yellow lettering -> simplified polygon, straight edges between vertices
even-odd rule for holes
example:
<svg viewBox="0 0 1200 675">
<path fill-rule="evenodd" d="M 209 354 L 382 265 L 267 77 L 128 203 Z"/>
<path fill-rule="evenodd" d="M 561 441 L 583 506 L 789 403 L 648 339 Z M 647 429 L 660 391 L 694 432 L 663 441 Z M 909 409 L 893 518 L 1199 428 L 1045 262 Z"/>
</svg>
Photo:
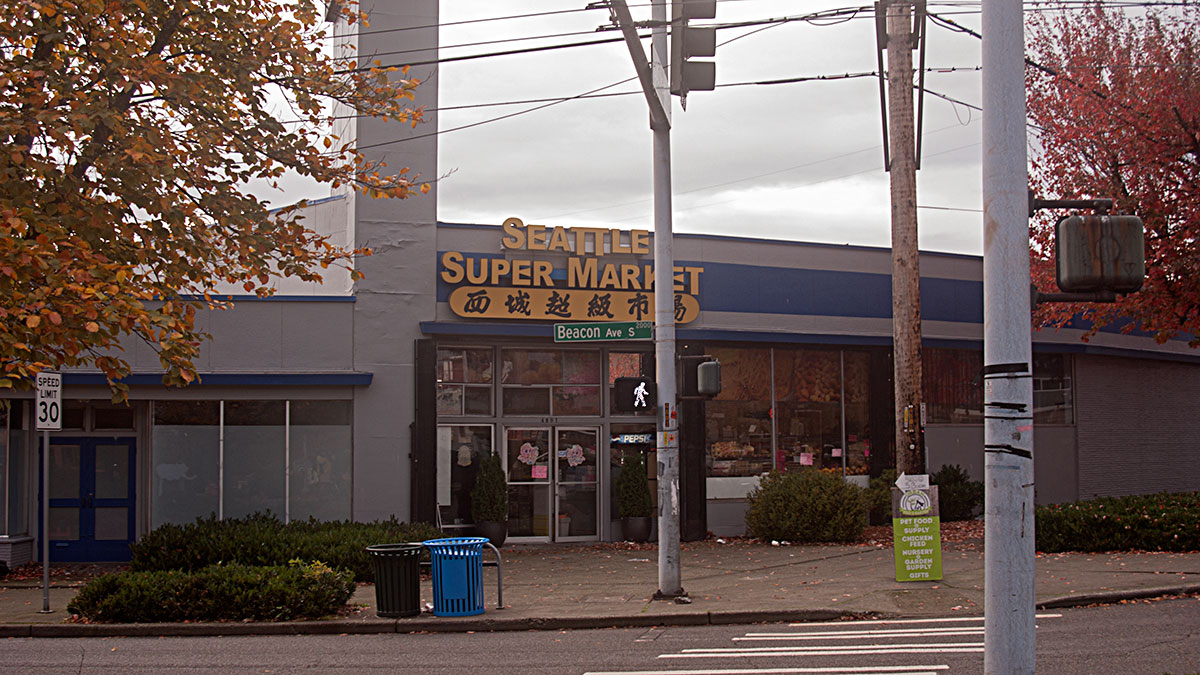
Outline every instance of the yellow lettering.
<svg viewBox="0 0 1200 675">
<path fill-rule="evenodd" d="M 488 278 L 488 260 L 484 259 L 466 258 L 466 278 L 469 283 L 477 285 L 486 283 Z M 478 263 L 478 270 L 476 271 L 475 263 Z"/>
<path fill-rule="evenodd" d="M 621 242 L 621 230 L 614 229 L 610 231 L 610 238 L 611 252 L 615 254 L 620 253 L 630 253 L 632 249 L 628 246 L 623 246 Z"/>
<path fill-rule="evenodd" d="M 704 267 L 685 267 L 684 270 L 689 274 L 689 293 L 693 295 L 699 294 L 699 275 L 704 272 Z"/>
<path fill-rule="evenodd" d="M 496 259 L 492 261 L 491 280 L 492 285 L 500 285 L 500 278 L 506 275 L 510 272 L 511 268 L 509 261 L 502 259 Z"/>
<path fill-rule="evenodd" d="M 555 226 L 552 230 L 547 249 L 551 251 L 570 251 L 570 246 L 567 237 L 566 230 L 562 227 Z"/>
<path fill-rule="evenodd" d="M 527 240 L 527 248 L 530 250 L 546 250 L 546 230 L 545 226 L 539 225 L 527 225 L 526 229 L 528 237 Z"/>
<path fill-rule="evenodd" d="M 441 274 L 443 282 L 454 284 L 462 281 L 464 273 L 462 265 L 463 257 L 462 253 L 451 251 L 443 254 L 442 259 L 442 265 L 444 269 Z"/>
<path fill-rule="evenodd" d="M 620 266 L 621 282 L 621 289 L 627 290 L 631 288 L 640 290 L 641 287 L 638 281 L 638 267 L 635 265 L 623 264 Z"/>
<path fill-rule="evenodd" d="M 652 265 L 643 265 L 643 288 L 650 291 L 653 287 L 654 279 L 654 269 Z"/>
<path fill-rule="evenodd" d="M 619 288 L 619 278 L 616 264 L 605 264 L 599 284 L 599 288 Z"/>
<path fill-rule="evenodd" d="M 676 292 L 682 292 L 685 290 L 684 279 L 684 267 L 677 266 L 673 268 L 673 290 Z"/>
<path fill-rule="evenodd" d="M 568 286 L 575 288 L 594 288 L 597 280 L 597 261 L 593 258 L 589 258 L 571 257 L 568 261 Z"/>
<path fill-rule="evenodd" d="M 512 284 L 515 286 L 526 286 L 530 285 L 530 278 L 531 262 L 528 260 L 513 260 L 511 265 L 512 275 Z"/>
<path fill-rule="evenodd" d="M 649 242 L 649 230 L 633 230 L 631 233 L 631 247 L 634 254 L 640 255 L 650 253 Z"/>
<path fill-rule="evenodd" d="M 553 267 L 551 263 L 547 261 L 533 261 L 533 285 L 538 286 L 552 286 L 553 282 L 551 278 L 551 274 Z"/>
<path fill-rule="evenodd" d="M 503 247 L 513 249 L 519 249 L 524 247 L 526 238 L 524 230 L 525 226 L 519 218 L 514 217 L 506 219 L 502 225 L 503 236 L 501 242 Z"/>
</svg>

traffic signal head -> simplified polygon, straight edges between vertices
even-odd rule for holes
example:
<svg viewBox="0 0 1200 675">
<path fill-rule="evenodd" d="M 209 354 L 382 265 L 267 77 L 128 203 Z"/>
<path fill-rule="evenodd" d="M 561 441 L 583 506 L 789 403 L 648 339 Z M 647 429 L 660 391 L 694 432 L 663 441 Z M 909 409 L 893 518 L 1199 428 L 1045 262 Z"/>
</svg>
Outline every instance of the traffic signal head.
<svg viewBox="0 0 1200 675">
<path fill-rule="evenodd" d="M 687 25 L 690 19 L 715 19 L 716 0 L 672 0 L 670 79 L 671 94 L 682 96 L 693 90 L 710 91 L 715 88 L 715 64 L 710 61 L 693 61 L 693 57 L 715 57 L 716 40 L 715 27 L 692 27 Z"/>
<path fill-rule="evenodd" d="M 1055 228 L 1056 250 L 1056 278 L 1059 289 L 1069 292 L 1113 291 L 1119 293 L 1132 293 L 1141 288 L 1145 274 L 1144 231 L 1140 217 L 1126 215 L 1073 215 L 1060 220 Z"/>
<path fill-rule="evenodd" d="M 616 411 L 626 413 L 650 412 L 657 408 L 656 392 L 656 383 L 647 378 L 629 377 L 624 377 L 615 379 L 614 386 L 614 407 Z"/>
</svg>

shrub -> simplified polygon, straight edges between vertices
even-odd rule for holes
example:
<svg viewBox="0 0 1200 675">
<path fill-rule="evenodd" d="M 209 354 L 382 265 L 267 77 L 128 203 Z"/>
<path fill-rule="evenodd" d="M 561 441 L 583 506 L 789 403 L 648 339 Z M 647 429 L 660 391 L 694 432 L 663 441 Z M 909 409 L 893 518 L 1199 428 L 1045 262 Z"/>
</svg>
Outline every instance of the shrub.
<svg viewBox="0 0 1200 675">
<path fill-rule="evenodd" d="M 131 569 L 136 571 L 177 570 L 194 571 L 217 563 L 236 563 L 252 566 L 285 566 L 291 559 L 324 560 L 330 567 L 351 572 L 357 580 L 374 581 L 373 567 L 365 548 L 373 544 L 421 541 L 442 536 L 438 529 L 426 523 L 404 524 L 394 519 L 369 523 L 342 521 L 296 521 L 286 525 L 271 515 L 255 514 L 245 518 L 221 520 L 211 516 L 187 525 L 162 525 L 132 545 Z"/>
<path fill-rule="evenodd" d="M 748 534 L 762 540 L 784 540 L 796 542 L 847 542 L 855 540 L 863 531 L 866 502 L 862 489 L 845 481 L 840 475 L 816 471 L 809 471 L 784 475 L 772 470 L 749 495 L 750 507 L 746 519 Z"/>
<path fill-rule="evenodd" d="M 870 479 L 866 497 L 868 505 L 869 521 L 872 525 L 892 524 L 892 498 L 891 491 L 898 476 L 894 469 L 887 469 L 879 476 Z"/>
<path fill-rule="evenodd" d="M 1200 551 L 1200 492 L 1146 495 L 1096 499 L 1069 504 L 1040 506 L 1035 509 L 1035 531 L 1037 550 L 1045 552 L 1080 551 L 1088 552 L 1138 550 L 1169 551 Z"/>
<path fill-rule="evenodd" d="M 484 522 L 506 523 L 509 515 L 508 490 L 504 471 L 498 453 L 492 452 L 481 460 L 474 488 L 471 492 L 471 510 L 474 523 Z"/>
<path fill-rule="evenodd" d="M 984 500 L 984 486 L 982 482 L 970 480 L 969 474 L 959 465 L 944 465 L 931 476 L 931 483 L 938 486 L 939 512 L 941 521 L 968 520 L 976 516 Z"/>
<path fill-rule="evenodd" d="M 653 502 L 646 477 L 646 467 L 643 454 L 640 450 L 624 454 L 622 466 L 615 485 L 618 508 L 618 512 L 621 517 L 650 517 L 654 511 Z"/>
<path fill-rule="evenodd" d="M 352 596 L 355 586 L 352 574 L 334 570 L 320 562 L 306 563 L 294 560 L 291 565 L 258 567 L 240 564 L 212 565 L 196 571 L 129 571 L 97 577 L 88 583 L 68 604 L 67 610 L 93 621 L 128 623 L 157 622 L 314 619 L 333 613 Z"/>
</svg>

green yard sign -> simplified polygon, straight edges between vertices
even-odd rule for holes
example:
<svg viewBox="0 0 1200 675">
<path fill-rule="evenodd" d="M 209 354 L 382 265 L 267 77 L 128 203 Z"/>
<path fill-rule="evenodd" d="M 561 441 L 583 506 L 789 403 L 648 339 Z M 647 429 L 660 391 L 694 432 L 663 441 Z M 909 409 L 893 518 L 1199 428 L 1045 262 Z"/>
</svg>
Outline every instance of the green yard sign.
<svg viewBox="0 0 1200 675">
<path fill-rule="evenodd" d="M 897 582 L 939 580 L 943 578 L 937 486 L 915 488 L 911 486 L 907 489 L 893 489 L 893 532 L 895 573 Z"/>
<path fill-rule="evenodd" d="M 554 342 L 584 342 L 630 340 L 648 340 L 652 338 L 652 322 L 646 321 L 635 322 L 554 323 Z"/>
</svg>

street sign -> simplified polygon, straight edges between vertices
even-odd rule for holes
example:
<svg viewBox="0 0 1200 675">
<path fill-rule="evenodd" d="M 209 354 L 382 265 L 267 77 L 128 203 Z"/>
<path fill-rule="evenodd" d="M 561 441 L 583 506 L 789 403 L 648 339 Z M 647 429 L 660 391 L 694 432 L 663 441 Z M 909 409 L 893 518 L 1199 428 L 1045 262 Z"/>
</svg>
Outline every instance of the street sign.
<svg viewBox="0 0 1200 675">
<path fill-rule="evenodd" d="M 555 323 L 554 325 L 554 342 L 585 342 L 627 340 L 652 340 L 652 322 L 645 321 L 635 322 Z"/>
<path fill-rule="evenodd" d="M 36 426 L 35 431 L 60 431 L 62 427 L 62 404 L 61 400 L 62 378 L 60 373 L 42 372 L 37 375 L 36 381 L 37 387 Z"/>
<path fill-rule="evenodd" d="M 901 472 L 895 483 L 896 487 L 905 492 L 915 490 L 928 490 L 930 485 L 928 474 L 921 474 L 907 475 Z"/>
<path fill-rule="evenodd" d="M 940 530 L 940 517 L 937 487 L 928 485 L 924 488 L 892 490 L 893 519 L 893 541 L 895 577 L 898 582 L 939 580 L 943 578 Z"/>
</svg>

